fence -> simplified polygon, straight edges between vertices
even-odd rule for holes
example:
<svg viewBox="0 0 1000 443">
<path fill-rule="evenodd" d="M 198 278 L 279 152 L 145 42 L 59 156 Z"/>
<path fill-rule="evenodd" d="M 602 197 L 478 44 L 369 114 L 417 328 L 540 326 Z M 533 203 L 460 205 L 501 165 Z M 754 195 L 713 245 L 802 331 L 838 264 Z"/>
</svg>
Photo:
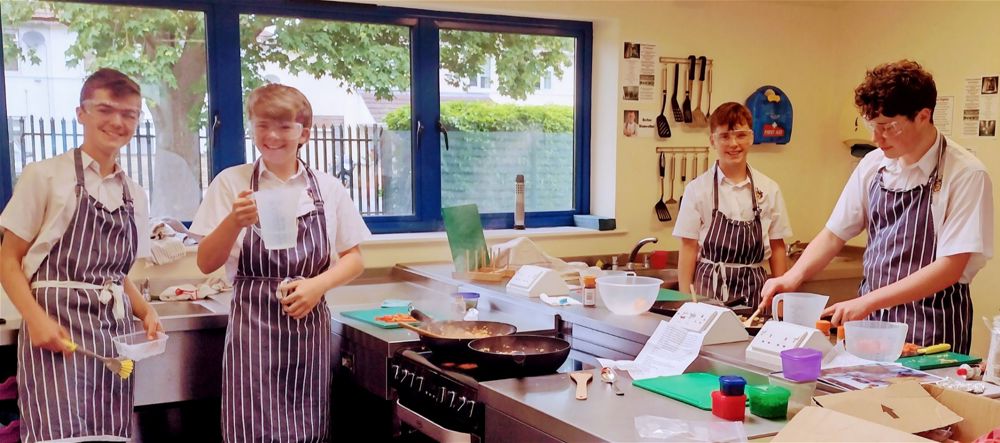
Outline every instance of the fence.
<svg viewBox="0 0 1000 443">
<path fill-rule="evenodd" d="M 380 157 L 383 128 L 378 125 L 313 125 L 309 142 L 301 147 L 299 157 L 312 168 L 329 173 L 341 180 L 361 213 L 365 215 L 383 214 L 383 181 Z M 15 177 L 19 176 L 25 165 L 62 154 L 83 142 L 83 131 L 76 120 L 27 116 L 9 118 L 11 156 Z M 153 180 L 156 149 L 156 132 L 149 120 L 140 123 L 135 135 L 121 151 L 119 162 L 126 173 L 146 189 L 151 197 L 155 198 L 158 182 Z M 198 174 L 201 190 L 208 187 L 208 141 L 204 128 L 199 133 L 200 170 Z M 257 152 L 249 135 L 244 141 L 248 161 L 256 160 Z"/>
</svg>

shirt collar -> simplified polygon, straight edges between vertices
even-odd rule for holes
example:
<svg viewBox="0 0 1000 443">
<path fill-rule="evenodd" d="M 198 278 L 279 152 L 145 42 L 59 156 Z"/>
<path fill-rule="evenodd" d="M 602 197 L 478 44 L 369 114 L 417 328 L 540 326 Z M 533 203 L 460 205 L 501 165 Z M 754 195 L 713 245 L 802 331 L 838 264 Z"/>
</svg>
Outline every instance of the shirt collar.
<svg viewBox="0 0 1000 443">
<path fill-rule="evenodd" d="M 100 164 L 93 158 L 81 149 L 81 157 L 82 165 L 84 170 L 89 169 L 99 176 L 101 175 Z M 113 172 L 106 177 L 102 177 L 102 179 L 114 177 L 125 174 L 116 160 Z"/>
<path fill-rule="evenodd" d="M 935 139 L 930 149 L 915 163 L 904 167 L 900 158 L 892 159 L 884 156 L 881 162 L 881 166 L 894 173 L 900 173 L 906 170 L 911 170 L 916 167 L 923 176 L 929 176 L 938 162 L 938 157 L 940 152 L 943 135 L 938 131 Z"/>
<path fill-rule="evenodd" d="M 269 170 L 264 162 L 261 160 L 259 161 L 260 171 L 260 177 L 263 178 L 266 176 L 271 179 L 276 180 L 280 182 L 285 183 L 291 182 L 303 176 L 305 169 L 301 163 L 299 164 L 295 173 L 286 180 L 282 180 Z"/>
<path fill-rule="evenodd" d="M 727 183 L 734 187 L 742 187 L 748 185 L 750 182 L 749 175 L 743 179 L 740 183 L 734 183 L 727 177 L 726 177 L 724 172 L 719 167 L 717 162 L 713 167 L 718 171 L 717 182 L 720 183 Z M 753 168 L 748 165 L 752 175 L 754 172 Z M 714 169 L 713 172 L 714 175 Z"/>
</svg>

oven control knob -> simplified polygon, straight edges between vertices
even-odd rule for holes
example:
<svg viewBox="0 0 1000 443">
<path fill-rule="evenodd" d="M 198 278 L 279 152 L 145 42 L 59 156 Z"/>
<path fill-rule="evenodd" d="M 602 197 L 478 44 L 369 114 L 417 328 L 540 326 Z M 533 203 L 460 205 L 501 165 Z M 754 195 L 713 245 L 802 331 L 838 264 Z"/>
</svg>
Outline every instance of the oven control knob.
<svg viewBox="0 0 1000 443">
<path fill-rule="evenodd" d="M 406 379 L 407 377 L 415 375 L 414 373 L 406 369 L 402 369 L 402 376 L 400 379 L 400 383 L 401 385 L 406 383 Z"/>
<path fill-rule="evenodd" d="M 400 368 L 400 366 L 394 363 L 391 367 L 393 371 L 393 380 L 397 380 L 399 376 Z"/>
<path fill-rule="evenodd" d="M 445 400 L 447 392 L 447 390 L 445 387 L 441 387 L 440 390 L 440 398 L 438 399 L 439 403 L 443 403 Z"/>
<path fill-rule="evenodd" d="M 449 400 L 449 408 L 450 408 L 454 407 L 456 396 L 456 392 L 454 391 L 449 390 L 448 392 Z"/>
<path fill-rule="evenodd" d="M 422 391 L 424 378 L 423 376 L 419 376 L 414 379 L 418 381 L 418 385 L 417 390 L 418 392 Z M 413 382 L 414 380 L 413 381 L 412 379 L 410 384 L 412 388 Z"/>
</svg>

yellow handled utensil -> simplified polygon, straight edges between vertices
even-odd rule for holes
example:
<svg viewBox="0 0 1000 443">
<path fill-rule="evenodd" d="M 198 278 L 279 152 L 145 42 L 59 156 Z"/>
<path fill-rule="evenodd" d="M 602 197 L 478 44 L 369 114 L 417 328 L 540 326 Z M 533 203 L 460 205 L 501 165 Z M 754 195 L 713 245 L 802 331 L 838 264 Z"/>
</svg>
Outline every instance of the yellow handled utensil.
<svg viewBox="0 0 1000 443">
<path fill-rule="evenodd" d="M 108 369 L 123 379 L 129 378 L 133 371 L 134 367 L 134 361 L 126 358 L 119 358 L 103 357 L 93 352 L 79 346 L 70 340 L 64 339 L 63 344 L 67 346 L 70 352 L 76 352 L 102 361 Z"/>
<path fill-rule="evenodd" d="M 951 345 L 947 343 L 942 343 L 918 349 L 917 352 L 918 355 L 926 355 L 944 352 L 951 350 Z"/>
</svg>

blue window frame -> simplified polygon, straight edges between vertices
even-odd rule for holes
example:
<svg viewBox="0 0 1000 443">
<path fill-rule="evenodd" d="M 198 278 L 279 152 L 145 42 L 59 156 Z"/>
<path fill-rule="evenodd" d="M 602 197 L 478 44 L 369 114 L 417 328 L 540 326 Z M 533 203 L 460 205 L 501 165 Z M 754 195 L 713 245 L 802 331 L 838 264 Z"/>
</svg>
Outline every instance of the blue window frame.
<svg viewBox="0 0 1000 443">
<path fill-rule="evenodd" d="M 208 160 L 210 178 L 227 167 L 245 163 L 242 90 L 240 83 L 231 80 L 241 78 L 239 14 L 260 14 L 399 25 L 411 28 L 412 86 L 411 139 L 415 141 L 412 151 L 413 215 L 365 217 L 368 225 L 375 233 L 434 231 L 443 229 L 441 217 L 441 134 L 434 129 L 441 112 L 439 81 L 440 57 L 440 33 L 442 29 L 560 36 L 574 38 L 574 140 L 573 209 L 560 211 L 529 212 L 526 217 L 528 227 L 573 225 L 573 214 L 587 214 L 590 210 L 590 103 L 592 51 L 592 23 L 586 22 L 447 12 L 367 5 L 285 0 L 218 0 L 212 1 L 168 0 L 74 0 L 79 3 L 170 8 L 203 12 L 206 20 L 208 104 L 210 146 Z M 6 205 L 12 194 L 13 174 L 8 127 L 2 123 L 0 130 L 0 203 Z M 508 228 L 513 226 L 513 213 L 482 213 L 483 225 L 488 228 Z M 6 79 L 0 70 L 0 113 L 7 117 Z"/>
</svg>

